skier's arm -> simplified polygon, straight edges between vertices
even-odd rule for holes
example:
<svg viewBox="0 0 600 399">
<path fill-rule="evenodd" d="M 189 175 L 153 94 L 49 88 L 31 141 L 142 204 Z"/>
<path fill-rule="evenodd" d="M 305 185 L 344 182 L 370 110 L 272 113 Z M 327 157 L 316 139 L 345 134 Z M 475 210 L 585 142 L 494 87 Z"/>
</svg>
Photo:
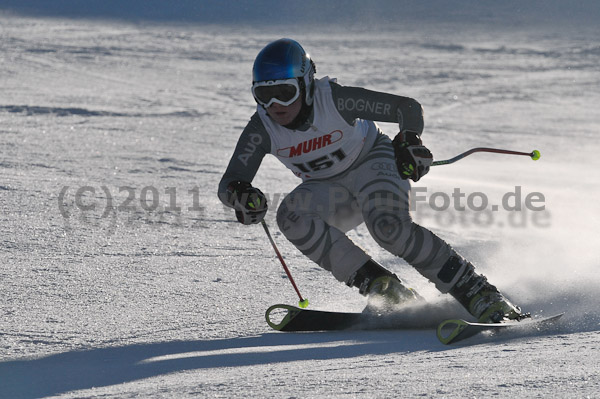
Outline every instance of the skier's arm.
<svg viewBox="0 0 600 399">
<path fill-rule="evenodd" d="M 400 131 L 411 131 L 420 135 L 423 130 L 423 113 L 421 105 L 415 100 L 411 98 L 380 92 L 365 89 L 360 87 L 342 86 L 334 82 L 330 82 L 334 102 L 339 113 L 348 123 L 353 123 L 356 118 L 375 121 L 398 123 Z"/>
<path fill-rule="evenodd" d="M 270 152 L 271 142 L 268 134 L 257 113 L 255 113 L 251 118 L 241 135 L 225 172 L 218 186 L 218 197 L 226 206 L 233 207 L 230 193 L 228 193 L 228 188 L 231 183 L 238 182 L 251 183 L 255 176 L 264 156 Z"/>
<path fill-rule="evenodd" d="M 373 91 L 357 87 L 346 87 L 330 81 L 333 98 L 339 113 L 348 123 L 353 123 L 356 118 L 386 122 L 397 122 L 399 126 L 399 132 L 393 140 L 393 144 L 398 171 L 403 179 L 410 178 L 416 182 L 428 172 L 433 159 L 431 152 L 423 145 L 420 137 L 424 126 L 422 107 L 417 101 L 411 98 Z"/>
</svg>

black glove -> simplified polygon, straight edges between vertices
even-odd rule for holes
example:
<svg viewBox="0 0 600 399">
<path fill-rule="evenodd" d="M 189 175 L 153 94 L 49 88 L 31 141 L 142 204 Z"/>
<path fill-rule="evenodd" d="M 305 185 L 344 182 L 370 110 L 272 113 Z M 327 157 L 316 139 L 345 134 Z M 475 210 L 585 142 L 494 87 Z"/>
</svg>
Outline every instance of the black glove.
<svg viewBox="0 0 600 399">
<path fill-rule="evenodd" d="M 236 217 L 239 222 L 245 225 L 260 223 L 265 217 L 267 210 L 267 199 L 259 189 L 252 187 L 250 183 L 239 181 L 235 181 L 228 184 L 227 191 L 228 201 L 235 210 Z"/>
<path fill-rule="evenodd" d="M 422 145 L 422 141 L 417 133 L 410 131 L 404 131 L 397 134 L 392 143 L 394 148 L 396 163 L 399 172 L 402 179 L 412 179 L 415 183 L 428 172 L 433 160 L 432 154 L 426 147 Z"/>
</svg>

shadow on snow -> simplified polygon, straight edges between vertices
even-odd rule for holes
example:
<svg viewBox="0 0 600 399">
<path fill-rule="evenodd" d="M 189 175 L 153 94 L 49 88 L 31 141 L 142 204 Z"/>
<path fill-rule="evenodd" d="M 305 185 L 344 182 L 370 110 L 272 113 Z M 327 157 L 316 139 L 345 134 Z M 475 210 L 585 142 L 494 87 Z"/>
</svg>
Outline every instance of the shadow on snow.
<svg viewBox="0 0 600 399">
<path fill-rule="evenodd" d="M 492 338 L 484 334 L 457 345 L 445 346 L 440 343 L 432 330 L 376 331 L 348 331 L 313 333 L 268 333 L 257 336 L 215 340 L 175 341 L 102 348 L 68 352 L 30 359 L 22 359 L 0 362 L 0 392 L 8 398 L 32 398 L 56 395 L 66 392 L 120 384 L 177 372 L 193 370 L 204 370 L 227 367 L 241 367 L 302 361 L 341 359 L 372 355 L 408 354 L 412 352 L 425 351 L 433 352 L 459 350 L 464 346 L 504 342 L 521 338 L 575 332 L 568 322 L 542 330 L 534 329 L 502 334 Z M 597 326 L 591 329 L 582 329 L 589 332 L 597 330 Z"/>
<path fill-rule="evenodd" d="M 366 355 L 380 355 L 436 349 L 442 349 L 434 334 L 425 334 L 421 331 L 387 332 L 354 332 L 347 332 L 303 334 L 299 333 L 269 333 L 254 337 L 215 340 L 181 341 L 141 344 L 67 352 L 31 359 L 22 359 L 0 362 L 0 374 L 2 378 L 2 393 L 12 398 L 31 398 L 55 395 L 71 391 L 120 384 L 180 371 L 211 369 L 225 367 L 239 367 L 312 360 L 350 358 Z"/>
</svg>

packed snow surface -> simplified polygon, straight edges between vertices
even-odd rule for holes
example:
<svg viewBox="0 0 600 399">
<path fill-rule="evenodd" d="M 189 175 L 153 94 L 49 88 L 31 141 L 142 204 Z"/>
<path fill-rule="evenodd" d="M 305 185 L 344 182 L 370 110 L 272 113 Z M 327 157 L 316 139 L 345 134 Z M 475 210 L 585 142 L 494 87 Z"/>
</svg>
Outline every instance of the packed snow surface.
<svg viewBox="0 0 600 399">
<path fill-rule="evenodd" d="M 0 398 L 74 397 L 303 397 L 597 397 L 600 390 L 599 234 L 600 129 L 600 33 L 597 27 L 443 23 L 353 26 L 210 25 L 48 18 L 0 14 L 0 219 Z M 560 323 L 548 329 L 495 336 L 482 335 L 451 347 L 440 344 L 433 331 L 348 331 L 332 333 L 282 333 L 269 330 L 263 312 L 273 303 L 297 303 L 296 296 L 260 226 L 241 226 L 216 198 L 216 187 L 243 128 L 256 107 L 249 90 L 253 57 L 268 41 L 290 36 L 302 42 L 317 64 L 317 76 L 337 77 L 340 83 L 414 97 L 424 105 L 427 126 L 422 138 L 437 159 L 446 159 L 473 147 L 496 147 L 528 152 L 539 149 L 542 159 L 494 154 L 474 154 L 452 165 L 435 167 L 415 188 L 414 219 L 446 239 L 516 303 L 536 316 L 567 312 Z M 303 295 L 309 298 L 311 309 L 361 311 L 366 300 L 305 258 L 277 230 L 274 215 L 278 201 L 300 182 L 272 157 L 267 157 L 253 183 L 269 195 L 271 211 L 266 219 Z M 355 241 L 433 303 L 449 301 L 404 262 L 378 247 L 363 226 L 349 233 Z M 395 136 L 397 126 L 380 124 L 385 133 Z"/>
</svg>

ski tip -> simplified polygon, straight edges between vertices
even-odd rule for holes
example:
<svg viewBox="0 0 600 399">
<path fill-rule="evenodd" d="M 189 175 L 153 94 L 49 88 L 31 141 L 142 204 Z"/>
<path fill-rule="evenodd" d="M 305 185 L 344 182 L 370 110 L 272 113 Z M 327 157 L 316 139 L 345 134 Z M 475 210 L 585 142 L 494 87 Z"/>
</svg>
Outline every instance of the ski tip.
<svg viewBox="0 0 600 399">
<path fill-rule="evenodd" d="M 436 333 L 438 338 L 443 344 L 447 345 L 453 342 L 456 338 L 469 324 L 469 323 L 464 320 L 460 319 L 449 319 L 442 322 L 438 325 Z"/>
<path fill-rule="evenodd" d="M 494 323 L 469 322 L 461 319 L 449 319 L 442 322 L 438 325 L 437 332 L 437 337 L 442 343 L 447 345 L 470 337 L 480 332 L 488 330 L 501 330 L 515 328 L 527 328 L 533 326 L 539 326 L 553 323 L 562 317 L 564 313 L 554 315 L 536 318 L 529 316 L 519 320 L 515 319 L 511 320 L 505 320 Z"/>
<path fill-rule="evenodd" d="M 282 304 L 276 304 L 271 306 L 266 310 L 265 314 L 265 318 L 268 325 L 272 328 L 279 331 L 283 330 L 286 325 L 291 321 L 300 310 L 294 306 Z M 281 318 L 278 323 L 275 319 Z M 283 311 L 283 316 L 281 319 L 282 312 Z"/>
</svg>

